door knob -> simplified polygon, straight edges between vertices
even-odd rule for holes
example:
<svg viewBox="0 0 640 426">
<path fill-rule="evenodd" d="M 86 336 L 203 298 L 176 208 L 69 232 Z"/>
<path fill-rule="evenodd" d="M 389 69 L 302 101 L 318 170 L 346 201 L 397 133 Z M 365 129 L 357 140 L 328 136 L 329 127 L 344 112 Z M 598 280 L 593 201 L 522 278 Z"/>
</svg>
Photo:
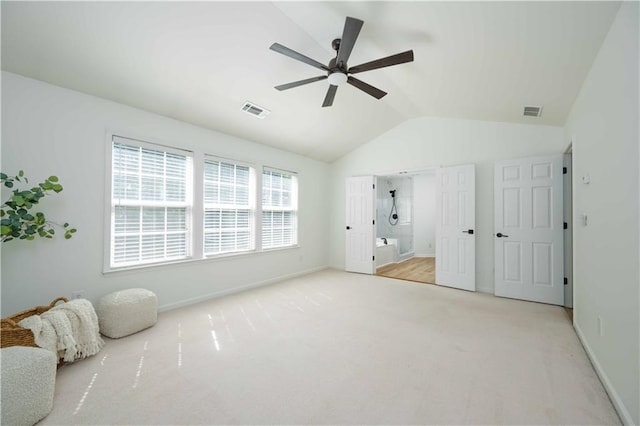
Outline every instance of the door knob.
<svg viewBox="0 0 640 426">
<path fill-rule="evenodd" d="M 508 237 L 508 235 L 503 234 L 499 232 L 495 235 L 499 238 L 506 237 Z"/>
<path fill-rule="evenodd" d="M 463 233 L 467 233 L 471 235 L 475 234 L 474 233 L 474 230 L 472 229 L 468 229 L 470 230 L 462 231 Z"/>
<path fill-rule="evenodd" d="M 350 226 L 346 226 L 346 229 L 349 230 L 352 228 Z"/>
</svg>

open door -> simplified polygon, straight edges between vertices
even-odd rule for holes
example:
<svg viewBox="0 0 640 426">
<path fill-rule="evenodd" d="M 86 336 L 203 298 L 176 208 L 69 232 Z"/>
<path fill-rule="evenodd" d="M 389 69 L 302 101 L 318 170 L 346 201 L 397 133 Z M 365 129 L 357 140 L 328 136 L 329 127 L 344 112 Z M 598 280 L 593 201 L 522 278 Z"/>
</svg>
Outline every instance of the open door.
<svg viewBox="0 0 640 426">
<path fill-rule="evenodd" d="M 467 165 L 441 168 L 436 170 L 436 204 L 437 212 L 436 235 L 436 284 L 475 292 L 475 165 Z"/>
<path fill-rule="evenodd" d="M 562 155 L 555 156 L 524 158 L 496 162 L 494 178 L 495 222 L 495 295 L 512 298 L 559 305 L 564 305 L 563 244 L 563 176 Z"/>
<path fill-rule="evenodd" d="M 351 177 L 346 179 L 346 214 L 345 233 L 346 249 L 345 270 L 349 272 L 355 272 L 369 274 L 375 274 L 374 244 L 375 228 L 374 220 L 375 212 L 375 176 L 364 176 L 362 177 Z"/>
</svg>

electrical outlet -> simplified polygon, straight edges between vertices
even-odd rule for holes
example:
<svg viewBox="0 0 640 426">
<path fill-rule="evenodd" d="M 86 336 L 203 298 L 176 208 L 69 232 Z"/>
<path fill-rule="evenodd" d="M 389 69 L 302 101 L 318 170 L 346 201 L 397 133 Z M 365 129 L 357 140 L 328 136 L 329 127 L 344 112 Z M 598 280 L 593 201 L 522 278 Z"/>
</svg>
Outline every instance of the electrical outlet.
<svg viewBox="0 0 640 426">
<path fill-rule="evenodd" d="M 85 291 L 83 290 L 79 290 L 75 291 L 72 291 L 71 296 L 72 299 L 80 299 L 85 298 Z"/>
</svg>

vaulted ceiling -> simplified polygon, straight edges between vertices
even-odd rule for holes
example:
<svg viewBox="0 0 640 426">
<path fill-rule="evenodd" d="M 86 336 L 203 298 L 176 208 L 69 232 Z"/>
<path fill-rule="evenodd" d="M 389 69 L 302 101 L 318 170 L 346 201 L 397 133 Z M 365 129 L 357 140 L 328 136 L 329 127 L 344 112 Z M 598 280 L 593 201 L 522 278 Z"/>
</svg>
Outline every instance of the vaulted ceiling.
<svg viewBox="0 0 640 426">
<path fill-rule="evenodd" d="M 617 2 L 389 2 L 379 1 L 321 2 L 2 2 L 2 69 L 321 160 L 330 162 L 408 119 L 420 116 L 432 116 L 533 124 L 563 125 L 586 75 L 621 3 Z M 365 22 L 348 64 L 354 65 L 413 48 L 415 62 L 358 74 L 358 78 L 389 93 L 379 101 L 348 84 L 339 88 L 332 108 L 321 107 L 329 83 L 325 80 L 284 91 L 276 91 L 273 86 L 320 75 L 322 71 L 269 50 L 275 41 L 325 64 L 335 55 L 330 41 L 341 36 L 346 15 Z M 272 111 L 265 119 L 258 119 L 240 111 L 246 100 Z M 522 117 L 524 105 L 544 106 L 540 118 Z"/>
</svg>

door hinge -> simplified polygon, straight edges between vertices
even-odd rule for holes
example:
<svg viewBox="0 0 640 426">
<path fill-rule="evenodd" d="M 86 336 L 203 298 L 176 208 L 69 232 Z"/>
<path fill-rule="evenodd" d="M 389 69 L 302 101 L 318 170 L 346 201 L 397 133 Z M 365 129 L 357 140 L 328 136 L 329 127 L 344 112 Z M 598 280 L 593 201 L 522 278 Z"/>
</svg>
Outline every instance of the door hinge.
<svg viewBox="0 0 640 426">
<path fill-rule="evenodd" d="M 375 219 L 371 222 L 373 222 L 373 225 L 375 225 Z"/>
<path fill-rule="evenodd" d="M 563 167 L 563 174 L 567 174 L 567 167 Z"/>
<path fill-rule="evenodd" d="M 372 260 L 375 261 L 375 256 L 372 256 Z"/>
<path fill-rule="evenodd" d="M 371 185 L 373 186 L 373 189 L 375 189 L 375 184 Z"/>
<path fill-rule="evenodd" d="M 566 229 L 564 230 L 568 229 L 568 224 L 569 223 L 565 222 L 563 224 L 563 229 Z"/>
<path fill-rule="evenodd" d="M 568 278 L 566 277 L 564 277 L 564 285 L 568 285 Z"/>
</svg>

